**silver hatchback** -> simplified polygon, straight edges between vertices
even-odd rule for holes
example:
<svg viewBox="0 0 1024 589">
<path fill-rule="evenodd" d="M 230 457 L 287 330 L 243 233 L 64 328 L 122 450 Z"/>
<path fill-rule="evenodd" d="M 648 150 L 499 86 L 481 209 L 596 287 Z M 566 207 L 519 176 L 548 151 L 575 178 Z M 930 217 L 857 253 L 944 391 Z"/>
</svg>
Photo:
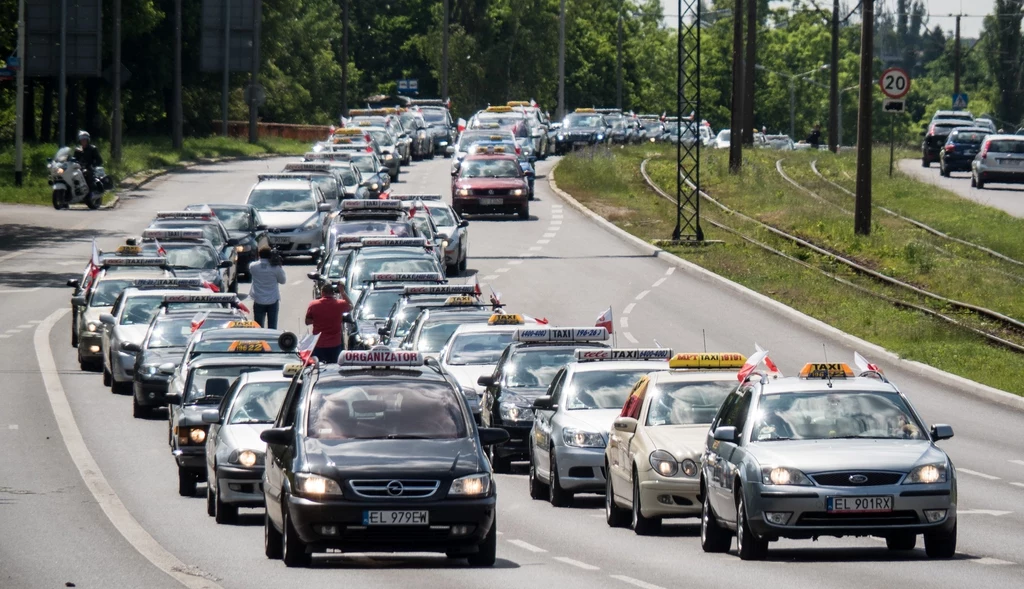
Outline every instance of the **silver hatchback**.
<svg viewBox="0 0 1024 589">
<path fill-rule="evenodd" d="M 1002 183 L 1024 183 L 1024 136 L 1008 135 L 991 135 L 986 137 L 978 154 L 972 162 L 971 186 L 982 190 L 988 182 Z"/>
</svg>

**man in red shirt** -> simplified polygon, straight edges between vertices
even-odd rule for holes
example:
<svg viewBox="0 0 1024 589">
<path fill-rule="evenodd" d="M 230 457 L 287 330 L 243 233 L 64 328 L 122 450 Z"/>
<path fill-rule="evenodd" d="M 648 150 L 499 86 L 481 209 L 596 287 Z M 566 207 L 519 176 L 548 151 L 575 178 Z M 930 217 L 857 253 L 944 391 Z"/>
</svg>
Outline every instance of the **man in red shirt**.
<svg viewBox="0 0 1024 589">
<path fill-rule="evenodd" d="M 321 288 L 321 297 L 311 302 L 308 307 L 305 319 L 305 325 L 311 325 L 313 334 L 320 334 L 312 355 L 322 362 L 336 363 L 343 348 L 342 334 L 343 314 L 351 311 L 351 304 L 343 296 L 339 299 L 335 295 L 336 291 L 332 284 L 328 283 Z"/>
</svg>

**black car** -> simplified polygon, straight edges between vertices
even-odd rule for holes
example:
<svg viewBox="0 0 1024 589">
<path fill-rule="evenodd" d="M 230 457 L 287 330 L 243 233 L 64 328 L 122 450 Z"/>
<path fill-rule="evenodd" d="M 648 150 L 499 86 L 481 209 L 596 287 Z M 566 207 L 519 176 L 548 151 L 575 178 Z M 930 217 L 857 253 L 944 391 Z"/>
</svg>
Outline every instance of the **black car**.
<svg viewBox="0 0 1024 589">
<path fill-rule="evenodd" d="M 257 260 L 257 253 L 261 247 L 270 247 L 267 231 L 267 227 L 260 218 L 259 213 L 254 207 L 244 204 L 193 204 L 187 206 L 185 210 L 194 211 L 200 211 L 208 208 L 224 226 L 230 237 L 236 240 L 237 262 L 239 275 L 248 276 L 248 270 L 249 264 Z"/>
<path fill-rule="evenodd" d="M 960 127 L 952 130 L 947 138 L 940 155 L 939 161 L 941 175 L 948 177 L 952 171 L 971 171 L 972 162 L 979 151 L 984 138 L 992 133 L 987 129 L 976 127 Z"/>
<path fill-rule="evenodd" d="M 931 162 L 939 162 L 941 153 L 948 137 L 952 130 L 958 127 L 969 126 L 965 121 L 957 119 L 936 119 L 929 124 L 923 138 L 922 145 L 922 167 L 930 167 Z"/>
<path fill-rule="evenodd" d="M 496 554 L 496 489 L 483 447 L 506 440 L 505 432 L 476 426 L 457 384 L 434 363 L 425 365 L 421 354 L 380 347 L 365 351 L 344 351 L 336 367 L 311 366 L 294 378 L 273 428 L 260 434 L 267 447 L 264 486 L 265 504 L 265 552 L 268 558 L 282 558 L 288 567 L 309 566 L 313 553 L 331 550 L 366 552 L 441 552 L 452 558 L 467 558 L 473 566 L 493 566 Z"/>
<path fill-rule="evenodd" d="M 381 341 L 382 335 L 380 330 L 386 326 L 396 307 L 406 296 L 406 286 L 427 286 L 431 284 L 438 285 L 444 282 L 444 278 L 438 273 L 424 273 L 419 275 L 401 274 L 375 274 L 369 287 L 361 292 L 360 296 L 354 303 L 349 322 L 346 326 L 346 333 L 348 341 L 348 349 L 368 349 Z"/>
<path fill-rule="evenodd" d="M 413 101 L 428 126 L 427 131 L 433 143 L 433 153 L 444 157 L 454 152 L 454 144 L 457 137 L 457 129 L 447 107 L 442 105 L 441 101 L 437 101 L 436 105 L 431 101 L 427 104 L 428 100 Z"/>
<path fill-rule="evenodd" d="M 556 154 L 564 154 L 577 148 L 607 143 L 610 141 L 609 134 L 610 128 L 604 116 L 593 109 L 578 109 L 566 116 L 556 135 Z"/>
<path fill-rule="evenodd" d="M 492 374 L 479 377 L 478 384 L 485 389 L 481 401 L 481 422 L 484 426 L 501 428 L 509 432 L 510 440 L 492 448 L 491 461 L 496 473 L 509 473 L 512 460 L 527 460 L 529 456 L 528 438 L 532 429 L 534 418 L 533 403 L 535 399 L 545 394 L 555 375 L 563 366 L 575 360 L 575 350 L 590 347 L 607 347 L 608 332 L 602 327 L 580 328 L 520 328 L 513 336 L 513 342 L 505 349 Z"/>
</svg>

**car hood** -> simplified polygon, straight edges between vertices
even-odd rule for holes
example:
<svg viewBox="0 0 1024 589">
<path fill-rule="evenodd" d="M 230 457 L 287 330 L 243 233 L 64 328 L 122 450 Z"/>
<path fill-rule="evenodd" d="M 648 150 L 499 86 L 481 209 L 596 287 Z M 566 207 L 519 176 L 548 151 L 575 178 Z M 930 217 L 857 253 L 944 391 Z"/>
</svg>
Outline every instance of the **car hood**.
<svg viewBox="0 0 1024 589">
<path fill-rule="evenodd" d="M 106 314 L 111 312 L 113 306 L 106 306 L 104 307 L 87 307 L 83 315 L 83 317 L 86 323 L 91 322 L 99 324 L 100 320 L 99 318 L 101 314 Z"/>
<path fill-rule="evenodd" d="M 642 431 L 650 440 L 654 448 L 666 450 L 671 453 L 680 461 L 688 458 L 693 459 L 698 458 L 703 453 L 710 424 L 700 424 L 698 425 L 674 425 L 644 426 Z"/>
<path fill-rule="evenodd" d="M 142 359 L 142 364 L 153 364 L 158 365 L 166 363 L 172 363 L 179 366 L 183 358 L 184 347 L 174 347 L 172 348 L 166 348 L 146 349 Z"/>
<path fill-rule="evenodd" d="M 495 365 L 446 365 L 444 368 L 459 384 L 461 388 L 479 392 L 477 381 L 480 376 L 489 375 L 494 372 Z"/>
<path fill-rule="evenodd" d="M 502 388 L 501 398 L 503 401 L 518 397 L 517 401 L 530 401 L 524 405 L 532 408 L 532 401 L 541 396 L 547 391 L 547 387 L 529 387 L 525 388 Z"/>
<path fill-rule="evenodd" d="M 436 440 L 325 440 L 305 438 L 304 451 L 311 472 L 325 472 L 333 470 L 342 478 L 369 477 L 394 478 L 396 472 L 401 472 L 403 477 L 432 476 L 439 478 L 448 478 L 468 472 L 478 472 L 480 463 L 478 446 L 472 438 Z"/>
<path fill-rule="evenodd" d="M 486 189 L 514 189 L 523 187 L 524 181 L 519 178 L 473 178 L 471 179 L 459 179 L 456 183 L 456 188 L 463 188 L 475 190 Z"/>
<path fill-rule="evenodd" d="M 148 329 L 148 324 L 140 324 L 138 325 L 118 325 L 116 328 L 116 338 L 121 342 L 129 342 L 139 344 L 141 344 L 145 336 Z"/>
<path fill-rule="evenodd" d="M 271 228 L 288 229 L 298 227 L 310 220 L 315 214 L 308 211 L 300 212 L 261 212 L 260 215 L 266 225 Z"/>
<path fill-rule="evenodd" d="M 559 134 L 566 135 L 570 135 L 591 134 L 600 132 L 603 133 L 605 129 L 598 127 L 574 127 L 572 128 L 561 128 L 557 130 Z"/>
<path fill-rule="evenodd" d="M 457 228 L 457 227 L 452 226 L 450 227 L 438 227 L 437 229 L 438 233 L 446 239 L 450 241 Z"/>
<path fill-rule="evenodd" d="M 237 230 L 229 230 L 228 233 L 230 238 L 241 240 L 251 239 L 252 235 L 249 231 Z"/>
<path fill-rule="evenodd" d="M 595 432 L 607 436 L 612 427 L 614 421 L 619 415 L 622 409 L 589 409 L 587 410 L 568 410 L 563 412 L 559 417 L 560 423 L 563 428 L 568 427 L 576 428 L 590 432 Z"/>
<path fill-rule="evenodd" d="M 843 439 L 839 440 L 824 440 L 757 442 L 749 444 L 748 449 L 762 466 L 785 466 L 799 469 L 807 474 L 840 470 L 890 470 L 905 471 L 917 464 L 946 461 L 945 454 L 926 440 L 865 440 Z"/>
<path fill-rule="evenodd" d="M 251 450 L 262 453 L 266 452 L 266 443 L 260 439 L 260 433 L 272 427 L 272 424 L 230 424 L 222 427 L 218 434 L 221 439 L 219 449 L 228 450 Z"/>
</svg>

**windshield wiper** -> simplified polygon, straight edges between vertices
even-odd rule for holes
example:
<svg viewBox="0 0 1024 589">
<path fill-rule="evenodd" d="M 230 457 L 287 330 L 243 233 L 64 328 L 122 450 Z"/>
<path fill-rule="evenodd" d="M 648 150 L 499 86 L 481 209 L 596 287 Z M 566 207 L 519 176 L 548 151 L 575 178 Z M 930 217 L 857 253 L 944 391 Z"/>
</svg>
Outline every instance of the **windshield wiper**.
<svg viewBox="0 0 1024 589">
<path fill-rule="evenodd" d="M 386 439 L 394 440 L 413 439 L 425 440 L 426 439 L 434 439 L 429 436 L 418 435 L 402 434 L 387 434 Z"/>
</svg>

